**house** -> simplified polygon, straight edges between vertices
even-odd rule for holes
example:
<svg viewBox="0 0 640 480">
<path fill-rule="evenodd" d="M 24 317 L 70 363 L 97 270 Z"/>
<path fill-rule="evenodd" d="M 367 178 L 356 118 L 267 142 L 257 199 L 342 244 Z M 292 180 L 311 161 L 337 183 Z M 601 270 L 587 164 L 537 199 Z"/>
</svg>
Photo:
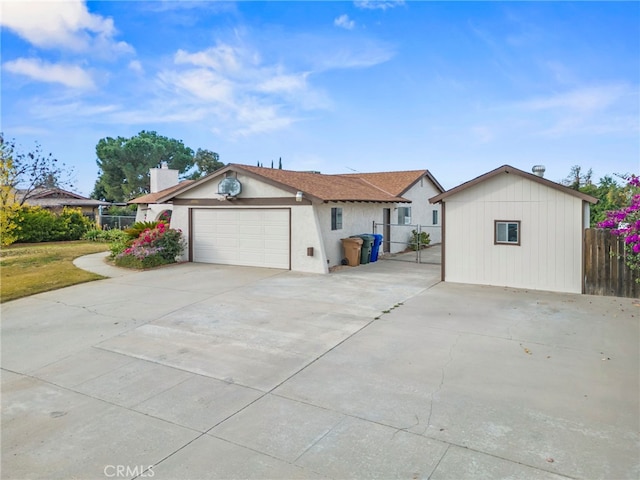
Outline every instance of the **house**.
<svg viewBox="0 0 640 480">
<path fill-rule="evenodd" d="M 595 198 L 543 178 L 544 166 L 535 166 L 537 176 L 507 165 L 505 165 L 431 198 L 429 202 L 442 204 L 443 228 L 442 281 L 577 293 L 583 293 L 583 239 L 585 229 L 589 227 L 590 204 L 598 202 Z"/>
<path fill-rule="evenodd" d="M 85 197 L 75 193 L 64 190 L 60 188 L 40 188 L 33 189 L 24 203 L 31 206 L 38 206 L 50 210 L 55 213 L 60 213 L 65 207 L 76 208 L 80 208 L 83 214 L 93 220 L 97 219 L 99 207 L 112 205 L 110 203 Z M 16 196 L 16 201 L 21 202 L 24 198 L 26 191 L 18 190 Z"/>
<path fill-rule="evenodd" d="M 158 198 L 168 195 L 193 182 L 192 180 L 186 180 L 179 183 L 179 170 L 169 169 L 167 163 L 163 162 L 160 168 L 150 168 L 150 193 L 132 200 L 127 203 L 137 205 L 135 222 L 157 221 L 162 215 L 172 217 L 165 214 L 172 211 L 172 204 L 161 204 L 157 202 Z"/>
<path fill-rule="evenodd" d="M 439 206 L 429 205 L 428 198 L 444 191 L 428 170 L 360 174 L 326 175 L 315 172 L 300 172 L 235 164 L 231 164 L 197 181 L 172 186 L 153 197 L 146 196 L 146 206 L 153 199 L 155 211 L 172 207 L 171 226 L 182 230 L 188 241 L 188 251 L 184 257 L 190 261 L 289 269 L 304 272 L 327 273 L 331 266 L 340 265 L 344 257 L 341 239 L 357 234 L 370 233 L 376 228 L 385 229 L 387 239 L 382 251 L 395 252 L 406 249 L 412 224 L 424 224 L 431 232 L 434 243 L 440 239 L 440 221 Z"/>
</svg>

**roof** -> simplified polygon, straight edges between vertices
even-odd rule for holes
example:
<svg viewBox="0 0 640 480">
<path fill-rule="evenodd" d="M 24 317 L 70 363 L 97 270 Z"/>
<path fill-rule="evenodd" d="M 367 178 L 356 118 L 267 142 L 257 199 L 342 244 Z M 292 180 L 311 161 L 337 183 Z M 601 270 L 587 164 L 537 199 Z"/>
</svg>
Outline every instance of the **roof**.
<svg viewBox="0 0 640 480">
<path fill-rule="evenodd" d="M 593 204 L 597 203 L 598 199 L 594 197 L 549 180 L 531 173 L 526 172 L 508 165 L 504 165 L 498 168 L 464 183 L 454 188 L 433 197 L 429 199 L 430 203 L 437 203 L 449 197 L 498 175 L 503 174 L 513 174 L 527 179 L 546 186 L 572 196 L 576 197 Z"/>
<path fill-rule="evenodd" d="M 408 203 L 411 201 L 400 196 L 424 176 L 428 176 L 439 189 L 443 190 L 427 170 L 392 172 L 366 173 L 328 175 L 318 173 L 293 171 L 236 164 L 231 164 L 187 186 L 179 188 L 158 198 L 160 202 L 166 201 L 194 187 L 228 171 L 240 172 L 266 182 L 293 193 L 301 191 L 309 198 L 325 202 L 336 201 Z"/>
<path fill-rule="evenodd" d="M 439 191 L 444 192 L 445 190 L 431 174 L 428 170 L 414 170 L 410 171 L 397 171 L 387 172 L 365 173 L 342 174 L 339 176 L 351 176 L 360 178 L 386 191 L 395 195 L 400 196 L 404 194 L 418 181 L 425 176 L 429 178 Z"/>
<path fill-rule="evenodd" d="M 161 190 L 157 192 L 147 194 L 129 201 L 128 204 L 150 204 L 159 203 L 158 199 L 171 194 L 178 190 L 179 190 L 190 184 L 194 183 L 194 180 L 185 180 L 171 187 Z"/>
<path fill-rule="evenodd" d="M 36 206 L 49 207 L 71 206 L 73 207 L 111 205 L 111 203 L 85 197 L 76 193 L 57 188 L 37 188 L 29 193 L 29 197 L 26 199 L 25 203 Z M 22 200 L 27 192 L 26 190 L 17 190 L 17 199 Z"/>
</svg>

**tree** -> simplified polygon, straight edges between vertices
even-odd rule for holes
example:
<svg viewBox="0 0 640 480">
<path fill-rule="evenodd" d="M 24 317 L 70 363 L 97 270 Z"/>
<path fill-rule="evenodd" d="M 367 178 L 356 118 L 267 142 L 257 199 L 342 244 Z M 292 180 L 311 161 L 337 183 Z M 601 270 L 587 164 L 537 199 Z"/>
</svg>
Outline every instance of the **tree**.
<svg viewBox="0 0 640 480">
<path fill-rule="evenodd" d="M 589 169 L 586 173 L 582 174 L 582 168 L 578 165 L 571 167 L 569 175 L 563 180 L 562 179 L 562 184 L 571 188 L 575 190 L 579 190 L 582 186 L 591 185 L 592 169 Z"/>
<path fill-rule="evenodd" d="M 196 180 L 209 174 L 225 166 L 223 162 L 220 161 L 218 153 L 205 149 L 201 149 L 199 148 L 196 153 L 194 159 L 194 163 L 197 168 L 197 170 L 191 174 L 188 178 Z"/>
<path fill-rule="evenodd" d="M 282 170 L 282 160 L 280 156 L 279 160 L 279 164 L 278 168 Z"/>
<path fill-rule="evenodd" d="M 591 205 L 590 212 L 590 223 L 592 227 L 606 219 L 608 211 L 618 210 L 624 206 L 631 195 L 629 185 L 621 186 L 612 176 L 606 175 L 599 180 L 597 185 L 591 184 L 580 187 L 579 191 L 596 197 L 599 201 L 595 205 Z M 626 180 L 627 175 L 616 174 L 621 180 Z"/>
<path fill-rule="evenodd" d="M 628 192 L 628 198 L 623 207 L 616 210 L 607 212 L 606 219 L 597 225 L 601 228 L 606 228 L 611 229 L 611 233 L 624 239 L 624 256 L 625 262 L 632 271 L 640 271 L 640 178 L 633 175 L 631 175 L 625 188 Z M 640 276 L 636 278 L 636 282 L 640 283 Z"/>
<path fill-rule="evenodd" d="M 5 140 L 4 135 L 0 132 L 0 207 L 3 208 L 14 203 L 22 205 L 34 195 L 36 189 L 42 187 L 50 188 L 54 187 L 71 186 L 70 178 L 73 171 L 62 164 L 50 154 L 46 155 L 42 152 L 40 144 L 36 142 L 33 150 L 26 153 L 18 150 L 15 140 Z"/>
<path fill-rule="evenodd" d="M 114 138 L 109 137 L 101 139 L 96 146 L 97 162 L 100 169 L 99 176 L 91 197 L 113 202 L 119 202 L 126 201 L 149 192 L 150 185 L 149 168 L 159 168 L 164 161 L 169 168 L 178 170 L 183 176 L 194 166 L 194 155 L 192 149 L 185 146 L 181 140 L 172 139 L 159 135 L 153 131 L 141 131 L 138 135 L 131 138 L 118 137 Z"/>
</svg>

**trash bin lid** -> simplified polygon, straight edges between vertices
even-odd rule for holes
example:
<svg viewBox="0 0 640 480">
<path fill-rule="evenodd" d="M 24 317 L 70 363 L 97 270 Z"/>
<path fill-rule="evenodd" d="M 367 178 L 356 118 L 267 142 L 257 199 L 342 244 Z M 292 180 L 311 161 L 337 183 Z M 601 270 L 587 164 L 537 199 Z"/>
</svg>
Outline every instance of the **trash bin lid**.
<svg viewBox="0 0 640 480">
<path fill-rule="evenodd" d="M 363 243 L 363 239 L 359 237 L 348 237 L 350 238 L 345 238 L 341 239 L 343 243 L 354 243 L 360 245 Z"/>
</svg>

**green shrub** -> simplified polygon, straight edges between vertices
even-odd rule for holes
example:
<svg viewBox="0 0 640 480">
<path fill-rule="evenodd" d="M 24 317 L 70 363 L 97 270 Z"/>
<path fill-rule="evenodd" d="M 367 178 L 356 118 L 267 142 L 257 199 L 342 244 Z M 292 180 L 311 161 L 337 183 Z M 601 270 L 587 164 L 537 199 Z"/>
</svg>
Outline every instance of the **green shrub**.
<svg viewBox="0 0 640 480">
<path fill-rule="evenodd" d="M 124 239 L 120 240 L 117 240 L 110 243 L 109 247 L 110 253 L 110 259 L 114 259 L 130 246 L 132 241 L 128 239 Z"/>
<path fill-rule="evenodd" d="M 168 261 L 160 255 L 156 254 L 140 258 L 130 255 L 123 255 L 116 257 L 115 262 L 116 265 L 122 267 L 139 269 L 150 268 L 172 263 L 176 261 Z"/>
<path fill-rule="evenodd" d="M 135 216 L 137 209 L 137 205 L 131 205 L 127 206 L 110 206 L 103 215 L 116 216 Z"/>
<path fill-rule="evenodd" d="M 38 206 L 23 206 L 16 215 L 15 220 L 17 227 L 17 241 L 24 243 L 32 243 L 56 241 L 78 240 L 82 238 L 85 233 L 95 227 L 94 223 L 82 214 L 81 209 L 65 208 L 60 214 L 56 214 L 48 210 Z"/>
<path fill-rule="evenodd" d="M 160 223 L 166 223 L 162 221 L 147 221 L 145 222 L 137 222 L 132 225 L 128 228 L 124 230 L 129 236 L 129 238 L 134 239 L 138 238 L 144 231 L 148 229 L 151 230 L 155 229 Z"/>
<path fill-rule="evenodd" d="M 130 236 L 123 231 L 118 229 L 104 230 L 97 229 L 93 229 L 88 231 L 84 234 L 82 238 L 86 240 L 98 242 L 113 242 L 124 241 L 129 240 Z"/>
<path fill-rule="evenodd" d="M 65 207 L 61 213 L 57 217 L 58 229 L 61 233 L 61 238 L 58 240 L 78 240 L 82 238 L 84 234 L 97 226 L 91 220 L 82 213 L 81 209 L 77 208 L 76 209 Z"/>
<path fill-rule="evenodd" d="M 137 239 L 127 242 L 117 242 L 111 245 L 112 256 L 116 265 L 134 268 L 148 268 L 164 264 L 175 263 L 178 256 L 181 255 L 185 247 L 185 243 L 180 230 L 169 229 L 165 224 L 161 222 L 153 229 L 148 228 L 142 231 Z"/>
<path fill-rule="evenodd" d="M 411 236 L 409 242 L 409 246 L 412 250 L 416 251 L 419 249 L 425 248 L 430 242 L 430 235 L 426 232 L 421 232 L 418 234 L 417 230 L 412 230 Z"/>
</svg>

